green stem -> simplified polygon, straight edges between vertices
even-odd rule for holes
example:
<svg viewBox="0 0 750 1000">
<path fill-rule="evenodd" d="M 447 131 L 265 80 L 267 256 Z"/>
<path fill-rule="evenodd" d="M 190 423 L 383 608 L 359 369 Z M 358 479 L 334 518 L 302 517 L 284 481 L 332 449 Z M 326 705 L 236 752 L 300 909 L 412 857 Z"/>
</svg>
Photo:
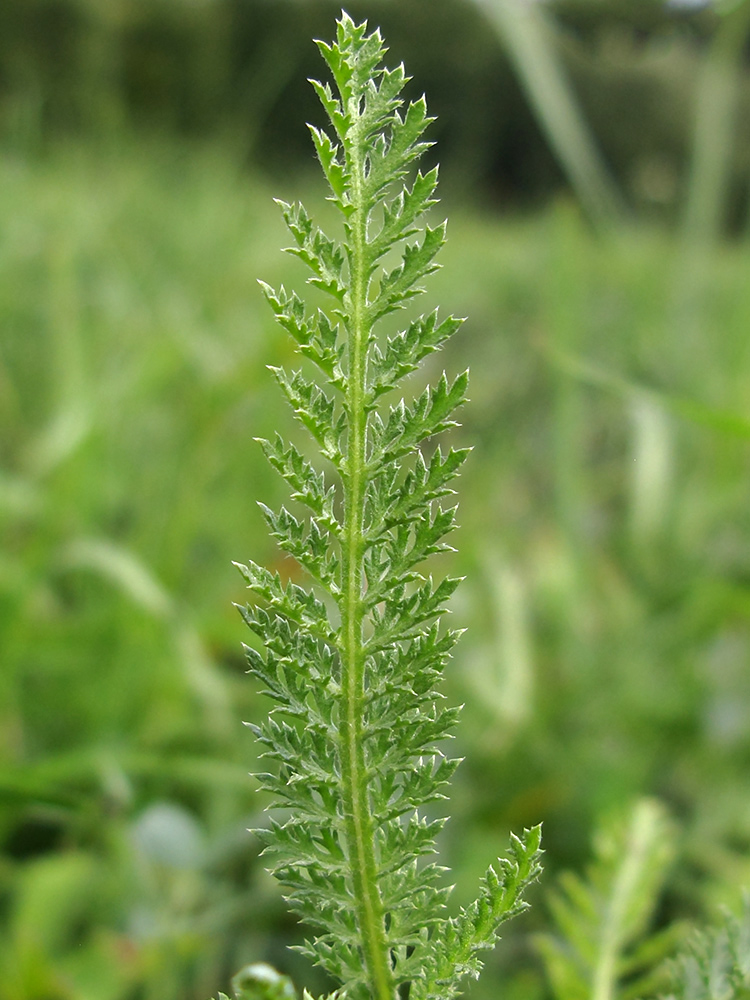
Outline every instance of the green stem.
<svg viewBox="0 0 750 1000">
<path fill-rule="evenodd" d="M 377 880 L 373 819 L 370 806 L 363 738 L 363 719 L 365 688 L 365 659 L 363 633 L 363 551 L 367 418 L 365 399 L 369 334 L 367 212 L 363 191 L 364 163 L 359 136 L 355 134 L 352 149 L 353 200 L 356 207 L 351 217 L 352 255 L 350 260 L 351 282 L 351 314 L 348 329 L 348 385 L 346 401 L 349 433 L 344 481 L 344 538 L 342 548 L 342 577 L 340 650 L 342 663 L 342 713 L 340 721 L 340 749 L 346 846 L 351 870 L 356 915 L 362 943 L 364 963 L 371 991 L 377 1000 L 394 1000 L 394 987 L 386 937 L 383 907 Z"/>
</svg>

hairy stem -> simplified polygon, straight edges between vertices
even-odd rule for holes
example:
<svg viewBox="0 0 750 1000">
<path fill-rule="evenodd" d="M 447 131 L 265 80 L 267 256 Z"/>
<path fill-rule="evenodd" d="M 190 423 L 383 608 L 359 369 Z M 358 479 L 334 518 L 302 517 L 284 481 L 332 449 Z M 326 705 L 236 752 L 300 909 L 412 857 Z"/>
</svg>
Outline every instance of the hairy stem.
<svg viewBox="0 0 750 1000">
<path fill-rule="evenodd" d="M 369 342 L 367 212 L 363 194 L 364 161 L 359 142 L 355 136 L 352 149 L 353 198 L 355 209 L 351 218 L 352 243 L 350 260 L 352 301 L 348 334 L 348 386 L 346 402 L 349 432 L 344 483 L 345 518 L 342 559 L 341 634 L 342 688 L 342 716 L 340 722 L 340 746 L 346 843 L 351 869 L 356 911 L 364 952 L 363 958 L 371 990 L 377 1000 L 393 1000 L 394 987 L 385 932 L 384 913 L 377 882 L 373 819 L 370 807 L 363 742 L 364 672 L 365 659 L 363 633 L 363 527 L 366 480 L 366 439 L 367 417 L 365 402 L 367 351 Z"/>
</svg>

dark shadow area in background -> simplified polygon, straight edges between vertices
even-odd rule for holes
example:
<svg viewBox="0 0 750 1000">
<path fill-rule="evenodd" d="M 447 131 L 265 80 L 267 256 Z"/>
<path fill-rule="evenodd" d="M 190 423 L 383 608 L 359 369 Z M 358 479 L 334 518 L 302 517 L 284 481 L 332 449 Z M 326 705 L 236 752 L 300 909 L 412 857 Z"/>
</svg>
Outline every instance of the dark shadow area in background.
<svg viewBox="0 0 750 1000">
<path fill-rule="evenodd" d="M 320 74 L 319 58 L 310 38 L 329 36 L 339 3 L 286 0 L 156 0 L 7 0 L 0 8 L 0 138 L 6 146 L 33 151 L 60 137 L 117 143 L 128 130 L 222 139 L 247 163 L 274 175 L 313 167 L 305 120 L 320 121 L 320 110 L 306 79 Z M 430 98 L 430 109 L 439 119 L 433 130 L 445 176 L 456 194 L 482 202 L 529 208 L 541 203 L 566 183 L 529 107 L 497 36 L 477 4 L 464 0 L 382 0 L 366 3 L 355 0 L 347 5 L 351 15 L 381 24 L 395 59 L 403 60 Z M 713 22 L 710 13 L 683 15 L 654 0 L 594 4 L 583 0 L 549 4 L 563 30 L 559 36 L 563 59 L 578 101 L 612 171 L 630 201 L 669 217 L 675 208 L 690 141 L 692 85 L 701 45 Z M 742 184 L 738 180 L 735 214 L 742 214 Z M 739 177 L 748 142 L 745 137 L 737 156 Z"/>
</svg>

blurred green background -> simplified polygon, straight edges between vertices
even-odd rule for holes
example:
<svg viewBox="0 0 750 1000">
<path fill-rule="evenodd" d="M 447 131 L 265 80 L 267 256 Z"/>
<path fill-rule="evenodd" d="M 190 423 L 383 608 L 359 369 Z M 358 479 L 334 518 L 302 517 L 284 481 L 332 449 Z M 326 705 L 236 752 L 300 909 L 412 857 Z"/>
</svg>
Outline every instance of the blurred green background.
<svg viewBox="0 0 750 1000">
<path fill-rule="evenodd" d="M 321 220 L 331 219 L 304 123 L 323 120 L 306 78 L 323 72 L 312 37 L 330 38 L 339 5 L 317 0 L 5 0 L 0 7 L 0 1000 L 207 1000 L 244 961 L 265 959 L 306 982 L 319 982 L 287 946 L 301 938 L 245 829 L 263 823 L 263 803 L 247 773 L 256 766 L 254 741 L 241 724 L 265 711 L 240 656 L 243 630 L 231 602 L 244 600 L 232 558 L 279 564 L 254 501 L 286 498 L 252 438 L 280 430 L 298 435 L 265 366 L 294 359 L 291 347 L 261 301 L 255 278 L 301 287 L 304 269 L 278 251 L 287 241 L 272 197 L 301 198 Z M 660 798 L 676 822 L 678 852 L 659 901 L 656 920 L 704 919 L 750 884 L 750 402 L 750 78 L 748 70 L 749 3 L 663 5 L 655 0 L 372 0 L 346 9 L 381 26 L 392 53 L 429 97 L 450 239 L 426 300 L 469 320 L 428 374 L 472 368 L 471 400 L 455 438 L 475 448 L 460 485 L 461 525 L 450 570 L 468 576 L 452 607 L 456 624 L 467 628 L 447 681 L 450 699 L 465 704 L 449 826 L 441 845 L 463 902 L 512 829 L 544 821 L 547 870 L 531 913 L 510 928 L 472 997 L 544 998 L 550 994 L 528 935 L 550 925 L 544 896 L 561 869 L 582 869 L 597 825 L 647 795 Z"/>
</svg>

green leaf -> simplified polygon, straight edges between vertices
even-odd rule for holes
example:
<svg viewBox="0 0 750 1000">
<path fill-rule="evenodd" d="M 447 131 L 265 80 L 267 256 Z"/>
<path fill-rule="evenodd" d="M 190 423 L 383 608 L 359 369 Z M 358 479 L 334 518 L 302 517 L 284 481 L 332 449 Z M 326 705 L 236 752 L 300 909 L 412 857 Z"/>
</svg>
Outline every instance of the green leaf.
<svg viewBox="0 0 750 1000">
<path fill-rule="evenodd" d="M 370 307 L 370 314 L 373 323 L 386 314 L 403 307 L 404 303 L 425 290 L 416 283 L 437 269 L 438 265 L 434 263 L 434 258 L 445 242 L 445 223 L 435 228 L 426 227 L 421 242 L 406 245 L 403 250 L 401 263 L 393 270 L 383 274 L 378 294 Z"/>
<path fill-rule="evenodd" d="M 340 535 L 341 525 L 334 512 L 335 496 L 335 488 L 326 486 L 323 474 L 316 471 L 310 462 L 305 459 L 292 443 L 285 443 L 278 433 L 272 442 L 261 439 L 257 439 L 270 463 L 293 489 L 292 498 L 306 506 L 318 519 L 321 526 L 336 536 Z"/>
<path fill-rule="evenodd" d="M 423 97 L 404 106 L 405 70 L 381 66 L 385 50 L 381 36 L 342 13 L 334 43 L 317 42 L 336 86 L 312 81 L 333 129 L 311 128 L 312 141 L 340 217 L 343 239 L 336 243 L 317 226 L 301 204 L 280 203 L 298 255 L 312 271 L 311 283 L 334 297 L 333 309 L 311 311 L 297 293 L 260 284 L 276 319 L 315 368 L 315 381 L 302 372 L 271 368 L 296 416 L 334 467 L 330 481 L 293 445 L 276 436 L 261 447 L 305 511 L 260 505 L 274 539 L 313 579 L 307 590 L 251 563 L 239 567 L 257 602 L 240 610 L 256 641 L 245 649 L 250 673 L 260 680 L 273 706 L 267 718 L 252 726 L 267 770 L 255 778 L 284 816 L 258 831 L 269 867 L 282 884 L 289 905 L 314 932 L 300 950 L 343 984 L 335 1000 L 392 1000 L 396 996 L 451 998 L 463 977 L 478 973 L 480 951 L 494 943 L 500 922 L 523 909 L 522 890 L 538 874 L 539 830 L 511 843 L 511 858 L 488 869 L 478 902 L 453 919 L 443 916 L 450 891 L 442 867 L 431 859 L 444 818 L 425 818 L 425 809 L 442 802 L 458 762 L 440 749 L 458 722 L 458 709 L 445 704 L 439 683 L 460 632 L 440 624 L 459 579 L 423 576 L 422 563 L 446 551 L 457 513 L 451 485 L 469 449 L 420 451 L 420 444 L 456 425 L 453 413 L 465 400 L 469 375 L 443 376 L 415 398 L 386 405 L 383 397 L 458 330 L 462 321 L 433 312 L 386 336 L 376 325 L 419 293 L 445 239 L 445 227 L 422 224 L 435 200 L 437 169 L 406 176 L 429 144 L 422 136 L 430 121 Z"/>
<path fill-rule="evenodd" d="M 665 957 L 673 942 L 669 936 L 663 937 L 657 949 L 639 949 L 647 934 L 659 894 L 674 853 L 674 832 L 662 806 L 653 800 L 645 799 L 637 803 L 627 820 L 607 824 L 598 831 L 594 845 L 594 860 L 584 878 L 567 872 L 561 877 L 557 891 L 550 896 L 550 905 L 557 933 L 537 936 L 537 946 L 543 956 L 552 987 L 558 1000 L 608 1000 L 621 995 L 623 981 L 652 970 Z"/>
<path fill-rule="evenodd" d="M 329 625 L 325 607 L 312 593 L 291 582 L 284 588 L 278 574 L 274 574 L 249 560 L 248 565 L 235 564 L 245 579 L 250 589 L 266 600 L 275 612 L 290 621 L 306 627 L 311 633 L 326 639 L 333 639 L 333 633 Z M 252 627 L 262 620 L 255 615 L 255 609 L 239 608 L 248 624 Z"/>
<path fill-rule="evenodd" d="M 386 648 L 397 642 L 406 640 L 421 634 L 423 624 L 446 612 L 445 603 L 460 583 L 462 579 L 446 577 L 435 588 L 431 578 L 427 580 L 412 593 L 407 595 L 405 584 L 394 584 L 388 597 L 383 603 L 384 607 L 382 611 L 376 606 L 372 608 L 373 634 L 364 647 L 369 653 Z"/>
<path fill-rule="evenodd" d="M 322 130 L 312 125 L 307 125 L 310 130 L 318 157 L 336 201 L 342 207 L 346 204 L 345 195 L 350 178 L 347 174 L 346 162 L 341 159 L 339 153 L 340 147 L 332 142 L 329 136 Z M 324 105 L 333 110 L 326 94 Z"/>
<path fill-rule="evenodd" d="M 313 516 L 305 522 L 299 520 L 283 506 L 277 514 L 260 501 L 259 505 L 269 526 L 271 534 L 278 542 L 281 548 L 290 554 L 334 596 L 338 594 L 340 589 L 338 581 L 339 569 L 339 558 L 331 549 L 333 539 L 327 529 L 321 526 Z"/>
<path fill-rule="evenodd" d="M 458 376 L 450 386 L 444 372 L 437 386 L 427 388 L 412 404 L 406 404 L 403 400 L 389 410 L 387 421 L 383 422 L 378 413 L 374 414 L 372 421 L 373 456 L 371 460 L 372 465 L 384 466 L 396 461 L 414 449 L 423 441 L 458 424 L 449 417 L 465 401 L 468 379 L 468 371 Z"/>
<path fill-rule="evenodd" d="M 410 103 L 403 119 L 396 112 L 391 123 L 390 142 L 376 144 L 369 158 L 370 168 L 365 189 L 368 204 L 372 202 L 386 190 L 394 180 L 402 178 L 409 164 L 420 157 L 433 143 L 416 141 L 434 119 L 428 117 L 424 97 L 417 101 Z"/>
<path fill-rule="evenodd" d="M 341 367 L 341 359 L 345 349 L 337 345 L 338 335 L 337 326 L 322 310 L 318 310 L 316 316 L 311 318 L 306 315 L 304 304 L 294 292 L 289 296 L 282 285 L 278 292 L 261 280 L 260 285 L 268 302 L 276 315 L 277 322 L 297 341 L 301 353 L 312 360 L 324 373 L 332 384 L 341 392 L 345 384 L 345 376 Z"/>
<path fill-rule="evenodd" d="M 667 1000 L 745 1000 L 750 992 L 750 894 L 745 893 L 741 912 L 738 917 L 725 910 L 720 927 L 695 932 L 672 965 L 673 993 Z"/>
<path fill-rule="evenodd" d="M 541 873 L 541 827 L 535 827 L 524 832 L 523 838 L 511 837 L 510 858 L 498 860 L 495 865 L 489 867 L 480 887 L 480 895 L 476 902 L 461 911 L 458 917 L 446 921 L 435 930 L 430 940 L 433 950 L 424 976 L 413 983 L 414 996 L 420 1000 L 449 1000 L 460 992 L 462 981 L 466 977 L 477 978 L 481 969 L 481 952 L 493 946 L 497 939 L 500 926 L 529 906 L 523 898 L 523 892 Z"/>
<path fill-rule="evenodd" d="M 329 397 L 316 384 L 305 379 L 300 372 L 293 372 L 290 377 L 282 368 L 272 367 L 270 369 L 283 389 L 298 419 L 307 428 L 318 443 L 324 456 L 340 467 L 343 455 L 340 446 L 340 440 L 345 428 L 344 414 L 337 414 L 333 399 Z"/>
<path fill-rule="evenodd" d="M 463 321 L 450 317 L 438 324 L 436 311 L 426 317 L 420 317 L 413 321 L 406 331 L 388 339 L 382 352 L 376 343 L 373 348 L 370 376 L 370 395 L 373 402 L 381 395 L 395 387 L 400 380 L 418 368 L 421 361 L 429 354 L 439 349 L 445 341 L 457 331 Z"/>
<path fill-rule="evenodd" d="M 345 261 L 345 256 L 341 249 L 314 224 L 301 204 L 290 204 L 277 200 L 281 208 L 284 219 L 297 244 L 297 247 L 287 248 L 287 252 L 302 259 L 315 274 L 308 281 L 330 294 L 341 302 L 346 291 L 346 282 L 343 272 Z"/>
<path fill-rule="evenodd" d="M 379 30 L 367 35 L 367 23 L 356 24 L 344 11 L 337 27 L 336 43 L 330 45 L 322 41 L 317 41 L 318 48 L 330 69 L 342 98 L 345 104 L 361 95 L 367 87 L 371 85 L 378 66 L 386 51 Z"/>
</svg>

